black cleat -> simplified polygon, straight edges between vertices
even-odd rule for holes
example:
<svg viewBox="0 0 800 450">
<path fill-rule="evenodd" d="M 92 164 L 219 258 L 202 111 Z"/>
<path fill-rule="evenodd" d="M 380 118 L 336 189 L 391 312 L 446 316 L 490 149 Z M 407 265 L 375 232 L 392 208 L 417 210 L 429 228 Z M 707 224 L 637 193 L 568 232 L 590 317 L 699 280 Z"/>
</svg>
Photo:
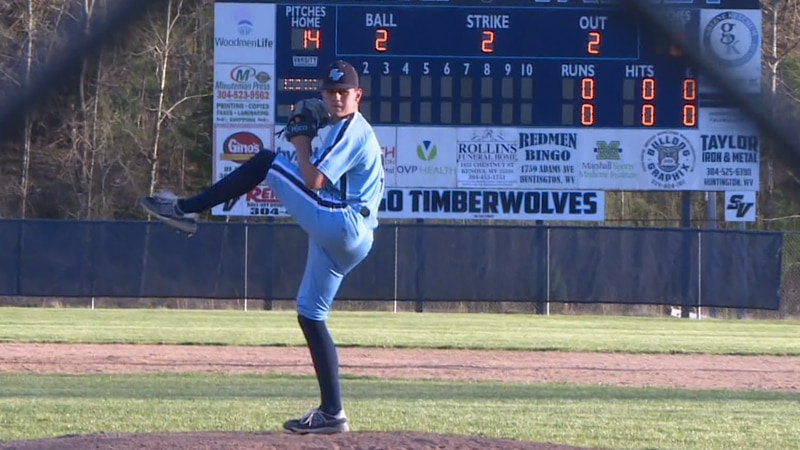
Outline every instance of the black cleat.
<svg viewBox="0 0 800 450">
<path fill-rule="evenodd" d="M 149 214 L 155 217 L 174 229 L 190 236 L 196 232 L 197 228 L 197 215 L 193 213 L 184 213 L 180 211 L 177 205 L 178 198 L 171 192 L 167 191 L 163 191 L 151 197 L 144 197 L 139 200 L 140 206 Z"/>
<path fill-rule="evenodd" d="M 287 421 L 283 425 L 284 429 L 290 432 L 300 434 L 334 434 L 348 432 L 349 428 L 348 421 L 343 410 L 335 415 L 328 414 L 316 408 L 310 410 L 300 418 Z"/>
</svg>

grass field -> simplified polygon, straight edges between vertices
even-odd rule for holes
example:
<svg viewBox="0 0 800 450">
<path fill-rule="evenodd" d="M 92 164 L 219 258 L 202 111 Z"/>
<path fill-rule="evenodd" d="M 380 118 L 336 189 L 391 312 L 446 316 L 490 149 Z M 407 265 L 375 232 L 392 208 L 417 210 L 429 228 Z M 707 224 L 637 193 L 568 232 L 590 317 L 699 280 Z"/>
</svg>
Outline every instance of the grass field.
<svg viewBox="0 0 800 450">
<path fill-rule="evenodd" d="M 335 312 L 328 324 L 339 346 L 417 348 L 453 348 L 470 349 L 587 351 L 596 352 L 800 355 L 800 322 L 778 321 L 695 321 L 666 318 L 631 317 L 505 315 L 498 314 L 371 313 Z M 304 343 L 294 312 L 179 310 L 122 310 L 50 309 L 0 308 L 0 342 L 36 342 L 101 343 L 300 346 Z"/>
<path fill-rule="evenodd" d="M 406 430 L 465 434 L 618 449 L 800 449 L 800 394 L 631 388 L 540 384 L 482 383 L 345 378 L 342 382 L 350 416 L 358 431 Z M 313 378 L 269 375 L 186 374 L 150 375 L 62 375 L 0 374 L 0 441 L 56 436 L 71 433 L 225 430 L 276 430 L 281 421 L 297 413 L 298 405 L 312 405 L 316 400 L 316 387 Z M 338 312 L 330 321 L 331 330 L 341 344 L 351 346 L 547 350 L 626 352 L 800 355 L 799 325 L 791 322 L 719 321 L 687 321 L 671 319 L 603 317 L 551 317 L 512 315 L 400 314 Z M 234 345 L 303 345 L 293 313 L 222 311 L 26 309 L 0 308 L 0 342 L 108 343 L 112 342 Z"/>
</svg>

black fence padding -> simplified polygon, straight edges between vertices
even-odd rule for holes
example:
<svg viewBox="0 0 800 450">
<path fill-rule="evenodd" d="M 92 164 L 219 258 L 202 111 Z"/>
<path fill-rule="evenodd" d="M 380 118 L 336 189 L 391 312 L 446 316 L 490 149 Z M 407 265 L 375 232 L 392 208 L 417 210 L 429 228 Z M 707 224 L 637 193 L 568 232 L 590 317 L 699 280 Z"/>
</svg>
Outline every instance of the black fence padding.
<svg viewBox="0 0 800 450">
<path fill-rule="evenodd" d="M 613 228 L 554 228 L 550 234 L 550 300 L 562 302 L 583 302 L 645 304 L 668 304 L 681 305 L 688 294 L 689 304 L 695 304 L 697 299 L 697 232 L 693 230 L 665 230 Z"/>
<path fill-rule="evenodd" d="M 19 294 L 29 296 L 49 296 L 54 295 L 67 297 L 82 296 L 92 296 L 92 265 L 91 252 L 92 222 L 72 222 L 33 220 L 24 222 L 20 233 L 19 278 Z"/>
<path fill-rule="evenodd" d="M 421 224 L 417 225 L 382 225 L 375 234 L 375 243 L 369 256 L 346 277 L 337 298 L 351 300 L 449 301 L 495 301 L 656 304 L 764 309 L 779 310 L 783 237 L 778 233 L 719 230 L 522 226 L 445 226 Z M 187 238 L 156 222 L 104 222 L 27 220 L 0 220 L 0 295 L 7 296 L 255 299 L 294 300 L 306 263 L 308 239 L 302 229 L 292 224 L 203 223 L 193 237 Z"/>
<path fill-rule="evenodd" d="M 710 231 L 702 234 L 701 245 L 701 262 L 702 278 L 700 304 L 704 306 L 721 307 L 736 307 L 774 310 L 779 309 L 781 279 L 783 235 L 779 233 L 733 232 L 718 232 Z"/>
<path fill-rule="evenodd" d="M 245 262 L 245 227 L 239 224 L 232 226 L 220 223 L 203 224 L 200 232 L 190 238 L 180 235 L 160 224 L 153 223 L 144 227 L 145 231 L 138 236 L 142 244 L 139 251 L 144 253 L 145 264 L 143 268 L 140 292 L 139 296 L 150 297 L 244 298 Z"/>
<path fill-rule="evenodd" d="M 19 221 L 0 221 L 0 295 L 7 296 L 15 295 L 18 291 L 19 271 L 19 265 L 20 239 L 19 234 L 21 230 L 23 222 Z"/>
<path fill-rule="evenodd" d="M 295 298 L 304 269 L 308 249 L 307 236 L 299 226 L 283 224 L 260 224 L 249 225 L 248 236 L 248 259 L 249 263 L 248 284 L 248 298 L 260 299 L 289 300 Z"/>
<path fill-rule="evenodd" d="M 423 300 L 458 301 L 479 300 L 498 301 L 502 300 L 529 301 L 536 297 L 537 289 L 546 282 L 543 271 L 545 260 L 544 234 L 536 233 L 536 229 L 522 227 L 420 226 L 399 228 L 398 251 L 398 298 L 404 300 Z"/>
</svg>

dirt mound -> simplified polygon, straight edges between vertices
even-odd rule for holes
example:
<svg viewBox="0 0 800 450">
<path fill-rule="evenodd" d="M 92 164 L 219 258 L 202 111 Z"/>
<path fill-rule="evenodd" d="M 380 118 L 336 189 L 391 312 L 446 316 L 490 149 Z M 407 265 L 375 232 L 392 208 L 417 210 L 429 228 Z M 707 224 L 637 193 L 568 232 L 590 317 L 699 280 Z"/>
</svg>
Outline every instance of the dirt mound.
<svg viewBox="0 0 800 450">
<path fill-rule="evenodd" d="M 283 433 L 247 433 L 219 432 L 213 433 L 118 434 L 72 435 L 52 439 L 6 442 L 0 446 L 1 450 L 84 450 L 93 449 L 116 450 L 145 450 L 152 449 L 191 450 L 349 450 L 452 450 L 574 450 L 580 447 L 523 442 L 505 439 L 492 439 L 475 437 L 414 433 L 350 433 L 328 436 L 301 436 Z"/>
</svg>

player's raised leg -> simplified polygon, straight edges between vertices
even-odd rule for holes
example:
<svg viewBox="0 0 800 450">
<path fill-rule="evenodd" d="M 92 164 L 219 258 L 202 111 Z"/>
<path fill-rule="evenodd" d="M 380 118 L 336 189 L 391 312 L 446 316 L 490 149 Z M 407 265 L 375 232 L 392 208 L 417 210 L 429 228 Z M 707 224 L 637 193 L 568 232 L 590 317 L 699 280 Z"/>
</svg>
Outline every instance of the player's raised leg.
<svg viewBox="0 0 800 450">
<path fill-rule="evenodd" d="M 277 155 L 267 176 L 267 182 L 293 219 L 315 241 L 326 247 L 343 267 L 350 264 L 338 258 L 341 252 L 343 258 L 345 251 L 357 246 L 367 238 L 371 238 L 372 234 L 366 229 L 362 219 L 354 208 L 346 203 L 333 201 L 321 198 L 315 191 L 307 187 L 301 176 L 300 168 Z"/>
<path fill-rule="evenodd" d="M 264 180 L 275 157 L 274 151 L 262 150 L 235 170 L 201 193 L 193 197 L 185 199 L 180 199 L 169 191 L 163 191 L 153 196 L 141 198 L 139 202 L 144 210 L 166 224 L 180 231 L 191 235 L 197 230 L 197 213 L 203 212 L 230 199 L 236 198 L 245 194 L 257 186 Z"/>
</svg>

